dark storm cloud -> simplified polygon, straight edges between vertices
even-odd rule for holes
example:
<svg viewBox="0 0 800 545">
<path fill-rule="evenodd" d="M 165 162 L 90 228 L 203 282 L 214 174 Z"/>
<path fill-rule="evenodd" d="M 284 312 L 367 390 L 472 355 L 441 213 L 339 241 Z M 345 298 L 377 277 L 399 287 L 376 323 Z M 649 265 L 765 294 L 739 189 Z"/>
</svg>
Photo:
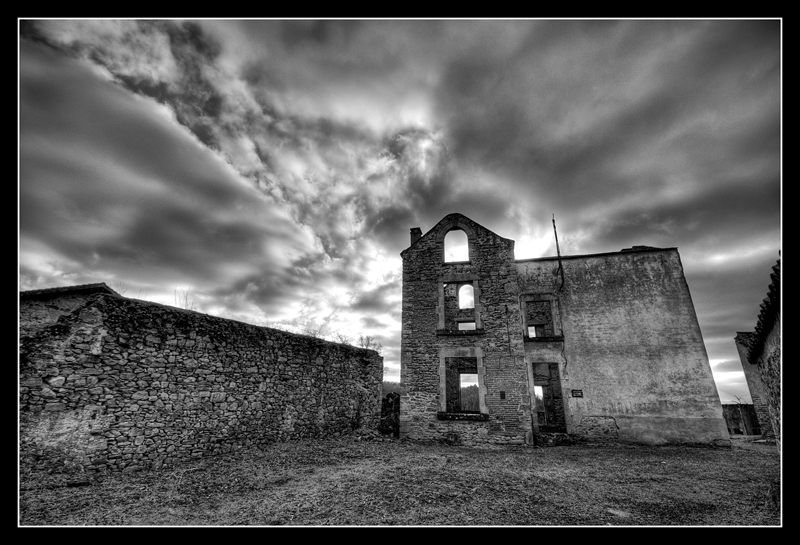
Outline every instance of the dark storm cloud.
<svg viewBox="0 0 800 545">
<path fill-rule="evenodd" d="M 20 135 L 20 227 L 22 236 L 43 242 L 90 270 L 100 261 L 102 267 L 123 266 L 133 275 L 154 275 L 208 282 L 257 268 L 283 277 L 281 252 L 303 250 L 294 226 L 272 212 L 224 162 L 207 157 L 203 149 L 186 134 L 175 130 L 166 112 L 153 112 L 118 89 L 92 80 L 93 75 L 71 62 L 58 61 L 48 51 L 22 45 L 26 65 L 21 84 L 20 119 L 25 128 Z M 281 240 L 282 249 L 263 248 L 264 240 Z M 56 73 L 60 85 L 55 89 L 43 75 Z"/>
<path fill-rule="evenodd" d="M 365 215 L 365 221 L 364 232 L 377 239 L 382 241 L 388 252 L 393 255 L 397 255 L 410 245 L 410 229 L 416 220 L 414 213 L 408 206 L 389 206 L 376 209 Z"/>
<path fill-rule="evenodd" d="M 240 279 L 228 285 L 219 286 L 208 291 L 213 295 L 220 298 L 228 304 L 234 301 L 247 301 L 265 313 L 274 309 L 286 306 L 297 300 L 298 293 L 306 291 L 304 282 L 295 275 L 281 271 L 276 274 L 264 274 L 259 272 Z"/>
<path fill-rule="evenodd" d="M 307 20 L 305 21 L 283 21 L 278 28 L 281 39 L 290 49 L 295 47 L 310 46 L 315 49 L 319 47 L 346 47 L 363 25 L 362 21 L 330 20 L 321 20 L 315 21 Z"/>
<path fill-rule="evenodd" d="M 780 240 L 780 21 L 43 21 L 20 25 L 20 276 L 30 288 L 81 282 L 81 271 L 172 284 L 183 279 L 207 296 L 202 302 L 217 313 L 285 322 L 300 315 L 342 331 L 386 324 L 384 357 L 393 370 L 399 356 L 399 252 L 409 246 L 409 227 L 429 229 L 448 213 L 461 212 L 531 252 L 553 249 L 551 215 L 557 216 L 562 254 L 614 251 L 637 244 L 679 248 L 711 360 L 736 359 L 732 338 L 753 320 Z"/>
<path fill-rule="evenodd" d="M 350 308 L 355 311 L 377 312 L 379 313 L 386 312 L 390 312 L 395 303 L 387 301 L 387 295 L 400 288 L 400 281 L 397 279 L 388 283 L 376 286 L 375 288 L 356 294 L 350 304 Z"/>
<path fill-rule="evenodd" d="M 153 98 L 172 107 L 179 122 L 188 127 L 205 144 L 214 147 L 218 146 L 214 122 L 220 116 L 223 99 L 203 72 L 204 67 L 213 61 L 218 52 L 218 46 L 204 36 L 199 26 L 190 22 L 177 23 L 168 21 L 130 21 L 117 28 L 112 23 L 101 21 L 85 21 L 87 34 L 75 36 L 68 32 L 61 32 L 59 26 L 46 21 L 38 23 L 49 30 L 50 34 L 39 31 L 30 34 L 39 40 L 74 56 L 88 58 L 109 70 L 127 89 Z M 169 71 L 160 72 L 137 67 L 137 61 L 144 57 L 163 63 L 168 59 Z M 155 47 L 148 46 L 149 42 L 162 42 L 161 52 Z"/>
<path fill-rule="evenodd" d="M 737 164 L 744 164 L 762 149 L 776 155 L 778 87 L 775 23 L 754 30 L 729 21 L 703 25 L 655 21 L 614 24 L 604 22 L 560 23 L 546 26 L 543 35 L 539 26 L 531 25 L 528 42 L 510 59 L 494 63 L 490 53 L 449 63 L 437 99 L 449 125 L 450 148 L 458 160 L 481 164 L 519 179 L 520 185 L 531 179 L 559 188 L 556 196 L 563 205 L 575 207 L 624 195 L 637 180 L 620 177 L 620 167 L 630 168 L 641 162 L 637 177 L 675 171 L 675 161 L 687 157 L 682 145 L 703 146 L 708 157 L 697 156 L 698 161 L 716 165 L 728 159 L 730 140 L 739 140 L 747 154 L 738 156 Z M 737 111 L 751 99 L 762 99 L 764 93 L 772 93 L 771 100 L 758 102 L 751 118 L 769 131 L 766 139 L 736 126 L 734 131 L 718 124 L 731 113 L 748 123 L 747 112 Z M 706 118 L 712 123 L 698 135 L 685 131 Z M 604 35 L 603 42 L 590 41 L 586 35 Z M 705 177 L 695 180 L 699 184 L 706 182 Z M 746 144 L 757 142 L 755 150 Z M 675 38 L 686 35 L 681 43 Z"/>
<path fill-rule="evenodd" d="M 776 249 L 765 249 L 744 260 L 730 259 L 718 262 L 711 260 L 703 264 L 688 263 L 684 265 L 686 276 L 696 307 L 706 323 L 703 334 L 711 338 L 718 336 L 733 338 L 738 331 L 752 331 L 755 327 L 761 303 L 767 294 L 770 281 L 769 274 L 778 257 Z"/>
<path fill-rule="evenodd" d="M 382 328 L 386 327 L 386 324 L 379 320 L 369 317 L 361 317 L 360 322 L 365 328 L 370 329 L 375 329 Z"/>
<path fill-rule="evenodd" d="M 690 261 L 684 255 L 682 260 L 686 271 L 686 280 L 691 292 L 707 351 L 712 360 L 739 360 L 734 340 L 736 333 L 742 331 L 746 332 L 754 330 L 760 310 L 761 301 L 766 295 L 769 282 L 769 273 L 777 258 L 777 249 L 768 247 L 751 253 L 745 259 L 731 256 L 703 261 L 701 255 Z M 715 367 L 718 385 L 727 380 Z"/>
<path fill-rule="evenodd" d="M 644 196 L 641 201 L 609 213 L 607 217 L 583 221 L 579 216 L 567 213 L 569 228 L 577 230 L 591 230 L 593 241 L 593 249 L 584 249 L 586 253 L 593 251 L 613 251 L 634 245 L 649 245 L 659 247 L 683 246 L 689 244 L 698 244 L 707 251 L 722 250 L 752 239 L 754 233 L 771 232 L 777 236 L 780 226 L 780 218 L 769 213 L 778 208 L 780 201 L 780 186 L 777 176 L 763 184 L 757 179 L 738 184 L 710 188 L 704 192 L 700 186 L 694 196 L 674 202 L 648 202 Z M 565 227 L 564 234 L 569 232 Z"/>
<path fill-rule="evenodd" d="M 127 242 L 115 240 L 108 249 L 92 247 L 91 256 L 109 257 L 119 255 L 129 248 L 148 248 L 148 254 L 154 256 L 165 255 L 159 262 L 161 266 L 187 266 L 199 256 L 196 247 L 191 242 L 192 237 L 201 237 L 214 242 L 206 245 L 203 253 L 217 253 L 230 261 L 229 250 L 244 255 L 252 254 L 254 241 L 271 237 L 269 232 L 232 232 L 240 227 L 219 228 L 185 210 L 158 202 L 148 208 L 151 217 L 130 226 Z M 169 78 L 170 86 L 162 85 L 154 98 L 174 107 L 178 121 L 188 127 L 208 146 L 210 140 L 197 130 L 197 123 L 181 112 L 190 111 L 199 123 L 216 123 L 227 133 L 235 133 L 240 127 L 218 123 L 222 108 L 217 105 L 210 111 L 207 96 L 217 96 L 204 76 L 208 70 L 202 63 L 213 62 L 216 53 L 204 44 L 208 43 L 193 26 L 165 24 L 162 29 L 169 37 L 170 51 L 178 70 L 179 78 Z M 333 279 L 353 280 L 354 258 L 347 252 L 355 233 L 340 229 L 341 220 L 346 219 L 355 195 L 343 199 L 330 194 L 333 187 L 313 174 L 309 180 L 315 189 L 310 192 L 287 179 L 280 183 L 280 195 L 284 203 L 292 208 L 294 218 L 302 225 L 313 226 L 324 251 L 329 258 L 340 260 L 339 267 L 332 272 Z M 348 165 L 336 165 L 337 156 L 347 156 L 343 143 L 358 142 L 365 137 L 351 124 L 320 118 L 290 116 L 281 120 L 282 132 L 277 136 L 291 145 L 306 147 L 311 143 L 315 153 L 327 154 L 330 166 L 337 170 Z M 173 163 L 154 161 L 149 176 L 168 177 L 176 186 L 181 184 L 186 164 L 181 162 L 181 154 L 168 147 L 174 142 L 167 138 L 144 137 L 129 120 L 119 119 L 128 131 L 119 131 L 120 139 L 129 138 L 123 147 L 114 147 L 112 151 L 124 150 L 120 163 L 145 155 L 157 157 L 167 154 L 180 161 Z M 314 262 L 292 266 L 290 278 L 316 282 L 319 276 L 331 272 L 317 267 L 326 254 L 315 254 Z M 140 86 L 133 85 L 134 78 L 125 75 L 126 68 L 109 61 L 103 64 L 117 73 L 132 90 L 140 92 L 150 80 L 139 78 Z M 207 196 L 222 206 L 232 194 L 222 184 L 210 183 L 206 187 L 220 194 Z M 197 182 L 207 175 L 203 172 L 192 178 L 186 199 L 197 199 Z M 213 261 L 206 261 L 193 268 L 197 274 L 214 273 Z M 234 117 L 234 121 L 252 125 L 252 118 L 238 119 Z M 109 126 L 100 125 L 93 129 L 100 132 L 109 131 Z M 135 165 L 137 172 L 147 171 L 148 165 Z M 152 216 L 159 216 L 167 225 L 160 225 Z M 159 242 L 164 249 L 173 248 L 171 252 L 159 251 Z M 92 127 L 84 127 L 82 131 L 91 134 Z M 176 172 L 163 172 L 173 165 Z M 203 208 L 205 204 L 196 202 L 191 204 Z M 108 120 L 119 116 L 107 115 Z M 260 149 L 262 157 L 268 154 Z"/>
</svg>

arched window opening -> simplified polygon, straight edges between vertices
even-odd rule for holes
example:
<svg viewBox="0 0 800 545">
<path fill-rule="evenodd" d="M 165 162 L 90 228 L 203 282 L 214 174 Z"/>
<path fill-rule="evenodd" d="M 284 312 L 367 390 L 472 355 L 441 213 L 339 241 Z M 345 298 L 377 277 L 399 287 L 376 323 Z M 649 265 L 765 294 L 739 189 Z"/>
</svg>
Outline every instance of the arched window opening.
<svg viewBox="0 0 800 545">
<path fill-rule="evenodd" d="M 458 301 L 459 309 L 469 309 L 474 308 L 474 290 L 472 285 L 468 284 L 464 284 L 459 288 L 458 295 Z"/>
<path fill-rule="evenodd" d="M 444 262 L 456 262 L 469 261 L 468 238 L 466 233 L 462 230 L 458 229 L 454 229 L 446 234 L 444 241 Z"/>
</svg>

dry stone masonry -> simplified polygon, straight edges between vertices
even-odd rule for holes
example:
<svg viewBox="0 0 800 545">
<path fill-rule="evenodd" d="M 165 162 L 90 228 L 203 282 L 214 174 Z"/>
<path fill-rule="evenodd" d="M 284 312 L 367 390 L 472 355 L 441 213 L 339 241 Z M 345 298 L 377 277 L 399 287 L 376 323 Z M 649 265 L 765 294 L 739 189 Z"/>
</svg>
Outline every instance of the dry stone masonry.
<svg viewBox="0 0 800 545">
<path fill-rule="evenodd" d="M 20 305 L 20 455 L 24 462 L 41 469 L 68 466 L 91 471 L 122 470 L 168 466 L 182 461 L 283 440 L 341 435 L 359 428 L 376 428 L 380 418 L 383 359 L 372 351 L 119 296 L 103 284 L 93 285 L 21 293 Z"/>
<path fill-rule="evenodd" d="M 762 434 L 769 437 L 774 437 L 779 445 L 781 441 L 781 278 L 780 258 L 772 269 L 767 295 L 761 305 L 761 309 L 754 332 L 738 332 L 735 340 L 757 415 Z"/>
<path fill-rule="evenodd" d="M 749 350 L 753 343 L 755 333 L 737 332 L 736 336 L 734 340 L 736 344 L 749 392 L 753 403 L 753 407 L 755 415 L 755 425 L 758 429 L 760 435 L 771 438 L 774 437 L 765 388 L 763 383 L 758 365 L 749 362 Z"/>
<path fill-rule="evenodd" d="M 400 418 L 400 436 L 469 445 L 556 443 L 555 435 L 571 440 L 622 441 L 655 444 L 672 443 L 731 444 L 680 258 L 676 249 L 639 246 L 613 253 L 515 260 L 514 241 L 501 237 L 461 214 L 450 214 L 424 235 L 418 227 L 411 230 L 411 246 L 403 252 L 403 296 L 401 352 L 401 381 L 404 387 Z M 445 246 L 449 232 L 466 233 L 468 258 L 450 261 Z M 463 410 L 459 393 L 467 380 L 478 383 L 479 410 Z"/>
</svg>

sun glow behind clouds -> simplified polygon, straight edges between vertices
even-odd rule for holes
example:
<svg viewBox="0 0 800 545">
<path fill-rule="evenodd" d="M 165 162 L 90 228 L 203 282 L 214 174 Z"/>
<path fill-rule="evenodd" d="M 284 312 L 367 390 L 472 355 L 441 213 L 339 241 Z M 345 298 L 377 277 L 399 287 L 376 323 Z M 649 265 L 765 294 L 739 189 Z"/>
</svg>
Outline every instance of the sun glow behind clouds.
<svg viewBox="0 0 800 545">
<path fill-rule="evenodd" d="M 775 249 L 774 240 L 770 243 L 754 247 L 740 247 L 728 252 L 721 252 L 710 255 L 705 258 L 706 263 L 712 265 L 724 265 L 737 262 L 746 262 L 751 260 L 766 253 L 773 253 Z"/>
<path fill-rule="evenodd" d="M 555 254 L 555 245 L 553 232 L 545 231 L 537 235 L 527 234 L 520 237 L 516 242 L 514 247 L 515 257 L 518 260 L 545 257 Z"/>
<path fill-rule="evenodd" d="M 713 377 L 722 403 L 731 403 L 736 402 L 738 397 L 741 402 L 750 403 L 752 402 L 744 373 L 743 371 L 735 370 L 731 371 L 721 369 L 731 362 L 725 359 L 709 359 Z"/>
</svg>

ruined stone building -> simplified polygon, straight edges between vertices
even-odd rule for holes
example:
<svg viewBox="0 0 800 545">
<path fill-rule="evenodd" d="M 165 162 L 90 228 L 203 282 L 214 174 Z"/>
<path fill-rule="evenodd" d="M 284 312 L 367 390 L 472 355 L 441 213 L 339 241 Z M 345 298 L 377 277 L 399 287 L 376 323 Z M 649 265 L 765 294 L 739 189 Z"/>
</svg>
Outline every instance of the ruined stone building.
<svg viewBox="0 0 800 545">
<path fill-rule="evenodd" d="M 19 386 L 20 462 L 37 469 L 72 467 L 89 471 L 127 471 L 147 467 L 167 467 L 183 461 L 284 440 L 337 436 L 361 428 L 376 428 L 380 419 L 383 361 L 377 352 L 121 296 L 102 283 L 22 292 L 20 296 L 20 339 Z"/>
<path fill-rule="evenodd" d="M 400 435 L 413 439 L 444 439 L 463 444 L 500 443 L 520 444 L 560 437 L 591 440 L 615 440 L 654 444 L 681 443 L 729 444 L 729 436 L 694 308 L 677 249 L 640 246 L 609 253 L 515 260 L 513 240 L 505 239 L 461 214 L 450 214 L 423 235 L 420 228 L 411 229 L 411 246 L 403 251 L 401 378 L 404 390 L 400 407 Z M 451 262 L 444 251 L 453 235 L 467 238 L 468 255 Z M 478 384 L 478 402 L 462 400 L 462 385 Z"/>
<path fill-rule="evenodd" d="M 768 288 L 767 296 L 763 301 L 754 332 L 737 332 L 734 340 L 738 351 L 762 435 L 775 438 L 780 446 L 781 398 L 781 310 L 780 259 L 779 258 L 770 275 L 771 282 Z"/>
<path fill-rule="evenodd" d="M 731 437 L 736 435 L 753 436 L 762 436 L 761 430 L 754 405 L 746 403 L 722 403 L 723 414 Z"/>
</svg>

